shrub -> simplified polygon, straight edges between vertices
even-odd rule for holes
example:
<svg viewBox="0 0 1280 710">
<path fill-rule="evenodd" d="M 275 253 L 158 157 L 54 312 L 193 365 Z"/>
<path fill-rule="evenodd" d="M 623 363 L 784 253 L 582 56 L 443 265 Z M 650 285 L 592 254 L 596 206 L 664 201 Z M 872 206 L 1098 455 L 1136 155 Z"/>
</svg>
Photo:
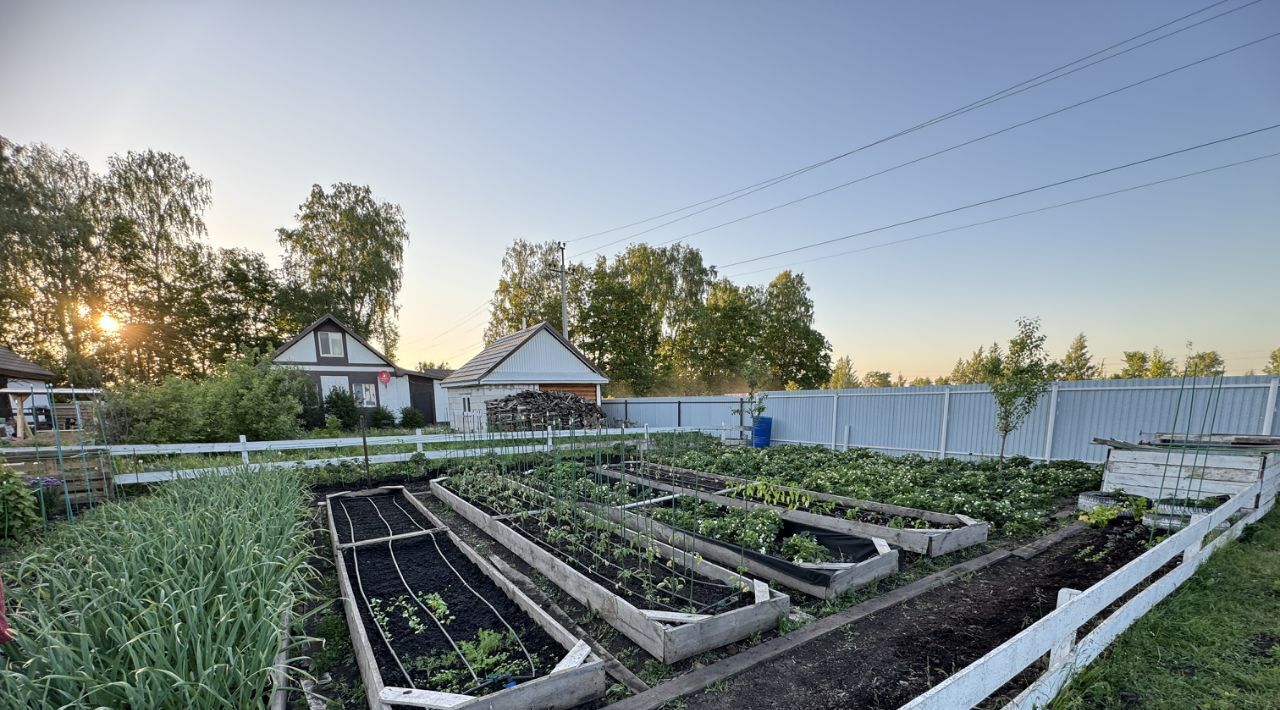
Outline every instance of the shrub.
<svg viewBox="0 0 1280 710">
<path fill-rule="evenodd" d="M 18 473 L 5 468 L 0 468 L 0 544 L 7 544 L 20 540 L 41 522 L 36 499 L 32 490 Z"/>
<path fill-rule="evenodd" d="M 258 361 L 254 353 L 241 358 L 227 362 L 218 374 L 202 382 L 200 390 L 204 438 L 210 441 L 233 441 L 242 434 L 253 440 L 294 439 L 300 432 L 299 418 L 304 410 L 298 396 L 308 385 L 300 372 Z"/>
<path fill-rule="evenodd" d="M 368 423 L 371 428 L 387 428 L 396 426 L 396 418 L 394 414 L 382 405 L 372 409 L 369 414 Z"/>
<path fill-rule="evenodd" d="M 354 430 L 359 420 L 359 411 L 355 402 L 354 395 L 349 391 L 335 386 L 325 396 L 325 413 L 336 417 L 344 430 Z"/>
<path fill-rule="evenodd" d="M 421 412 L 410 406 L 406 406 L 400 410 L 400 426 L 407 428 L 419 428 L 425 426 L 425 418 Z"/>
<path fill-rule="evenodd" d="M 158 384 L 141 383 L 128 385 L 108 393 L 104 401 L 104 425 L 109 442 L 166 443 L 203 441 L 199 389 L 199 382 L 170 376 Z"/>
</svg>

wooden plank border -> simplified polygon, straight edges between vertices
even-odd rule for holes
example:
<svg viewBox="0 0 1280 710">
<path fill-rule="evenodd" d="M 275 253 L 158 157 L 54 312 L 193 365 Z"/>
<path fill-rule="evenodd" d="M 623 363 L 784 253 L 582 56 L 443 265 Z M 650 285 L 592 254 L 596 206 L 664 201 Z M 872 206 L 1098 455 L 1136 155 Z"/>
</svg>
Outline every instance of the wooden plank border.
<svg viewBox="0 0 1280 710">
<path fill-rule="evenodd" d="M 431 480 L 432 493 L 459 515 L 494 539 L 544 575 L 571 596 L 592 610 L 646 651 L 664 663 L 671 663 L 774 627 L 789 611 L 790 597 L 765 586 L 766 599 L 748 606 L 713 615 L 703 620 L 676 625 L 659 622 L 650 618 L 641 610 L 573 568 L 568 564 L 504 523 L 487 514 L 445 488 L 448 477 Z M 629 539 L 644 538 L 651 542 L 660 555 L 701 575 L 734 584 L 753 585 L 754 581 L 684 551 L 622 527 L 618 532 Z"/>
<path fill-rule="evenodd" d="M 593 654 L 583 640 L 572 635 L 474 549 L 454 533 L 402 486 L 386 486 L 369 490 L 329 494 L 325 502 L 337 565 L 341 573 L 339 578 L 357 657 L 371 709 L 380 710 L 391 704 L 428 708 L 460 710 L 517 710 L 530 707 L 552 708 L 571 708 L 603 696 L 606 689 L 604 662 Z M 528 616 L 567 651 L 556 666 L 545 675 L 488 695 L 478 697 L 427 690 L 386 686 L 381 677 L 346 573 L 342 552 L 366 542 L 388 542 L 442 534 L 453 544 Z M 353 498 L 384 493 L 398 494 L 427 519 L 433 529 L 342 545 L 338 543 L 331 502 L 335 498 Z M 360 662 L 361 651 L 367 651 L 367 678 L 365 663 Z M 356 621 L 352 625 L 352 611 Z"/>
</svg>

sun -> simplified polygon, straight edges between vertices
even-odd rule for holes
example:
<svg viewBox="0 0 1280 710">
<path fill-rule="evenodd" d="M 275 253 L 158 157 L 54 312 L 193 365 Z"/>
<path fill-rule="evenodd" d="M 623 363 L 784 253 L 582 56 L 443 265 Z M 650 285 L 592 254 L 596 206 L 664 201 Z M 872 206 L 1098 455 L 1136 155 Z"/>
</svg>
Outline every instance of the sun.
<svg viewBox="0 0 1280 710">
<path fill-rule="evenodd" d="M 98 324 L 100 329 L 105 333 L 114 334 L 119 332 L 121 325 L 119 321 L 116 318 L 109 314 L 104 313 L 99 319 Z"/>
</svg>

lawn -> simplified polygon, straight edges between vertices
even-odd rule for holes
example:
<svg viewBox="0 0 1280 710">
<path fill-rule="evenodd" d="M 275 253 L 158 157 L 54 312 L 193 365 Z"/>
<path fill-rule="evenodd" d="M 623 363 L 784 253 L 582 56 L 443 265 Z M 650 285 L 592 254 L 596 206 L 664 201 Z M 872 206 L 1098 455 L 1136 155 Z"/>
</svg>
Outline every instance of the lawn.
<svg viewBox="0 0 1280 710">
<path fill-rule="evenodd" d="M 1280 708 L 1280 517 L 1273 512 L 1207 561 L 1185 585 L 1132 626 L 1096 662 L 1084 670 L 1053 704 L 1057 710 L 1141 708 L 1268 709 Z"/>
</svg>

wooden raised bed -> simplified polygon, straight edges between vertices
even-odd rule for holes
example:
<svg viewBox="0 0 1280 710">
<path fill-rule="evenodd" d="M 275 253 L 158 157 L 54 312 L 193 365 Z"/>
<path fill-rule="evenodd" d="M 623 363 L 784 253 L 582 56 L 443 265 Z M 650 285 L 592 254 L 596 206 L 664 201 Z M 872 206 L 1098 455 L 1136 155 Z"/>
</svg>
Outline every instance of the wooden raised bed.
<svg viewBox="0 0 1280 710">
<path fill-rule="evenodd" d="M 874 546 L 876 555 L 860 562 L 798 563 L 778 560 L 782 565 L 773 564 L 742 554 L 729 543 L 716 541 L 664 523 L 643 514 L 646 503 L 606 507 L 604 511 L 612 519 L 638 532 L 654 536 L 662 542 L 698 553 L 704 557 L 732 568 L 744 567 L 752 575 L 773 581 L 818 598 L 833 599 L 851 589 L 859 587 L 898 571 L 898 554 L 883 538 L 867 537 Z M 788 566 L 819 572 L 825 580 L 806 579 L 788 570 Z M 661 499 L 650 504 L 661 504 Z"/>
<path fill-rule="evenodd" d="M 639 608 L 572 567 L 559 557 L 500 520 L 508 516 L 490 515 L 446 488 L 449 478 L 438 478 L 429 482 L 434 495 L 457 513 L 496 540 L 577 600 L 592 610 L 654 657 L 669 664 L 773 628 L 789 611 L 790 597 L 771 589 L 765 582 L 747 578 L 703 559 L 697 555 L 656 540 L 648 541 L 661 556 L 698 575 L 730 584 L 743 584 L 750 590 L 753 600 L 749 605 L 715 614 L 690 614 Z M 647 537 L 627 528 L 617 531 L 628 540 Z"/>
<path fill-rule="evenodd" d="M 401 486 L 389 486 L 365 491 L 336 493 L 326 497 L 325 506 L 341 595 L 352 639 L 354 651 L 371 710 L 386 710 L 390 705 L 455 710 L 516 710 L 523 708 L 570 708 L 603 696 L 606 685 L 604 662 L 592 654 L 586 642 L 573 636 L 479 554 L 454 533 Z M 475 696 L 385 685 L 375 657 L 345 562 L 344 551 L 351 548 L 374 546 L 408 538 L 443 535 L 453 545 L 538 626 L 568 652 L 549 673 L 484 696 Z M 399 496 L 413 511 L 422 515 L 431 525 L 427 530 L 342 543 L 339 539 L 333 511 L 333 499 L 389 494 Z M 353 528 L 348 530 L 355 537 Z"/>
<path fill-rule="evenodd" d="M 653 480 L 640 473 L 624 472 L 615 465 L 597 467 L 593 470 L 616 479 L 626 479 L 661 490 L 694 496 L 704 501 L 740 507 L 778 510 L 784 519 L 850 534 L 882 539 L 905 550 L 931 556 L 939 556 L 987 541 L 989 524 L 963 515 L 942 513 L 812 491 L 776 484 L 817 501 L 825 501 L 849 508 L 856 508 L 884 515 L 918 519 L 948 527 L 930 528 L 900 528 L 810 512 L 778 505 L 774 505 L 731 495 L 744 487 L 758 482 L 746 479 L 662 465 L 648 464 L 644 468 L 654 467 L 661 470 L 723 481 L 724 488 L 714 492 L 684 488 Z"/>
</svg>

